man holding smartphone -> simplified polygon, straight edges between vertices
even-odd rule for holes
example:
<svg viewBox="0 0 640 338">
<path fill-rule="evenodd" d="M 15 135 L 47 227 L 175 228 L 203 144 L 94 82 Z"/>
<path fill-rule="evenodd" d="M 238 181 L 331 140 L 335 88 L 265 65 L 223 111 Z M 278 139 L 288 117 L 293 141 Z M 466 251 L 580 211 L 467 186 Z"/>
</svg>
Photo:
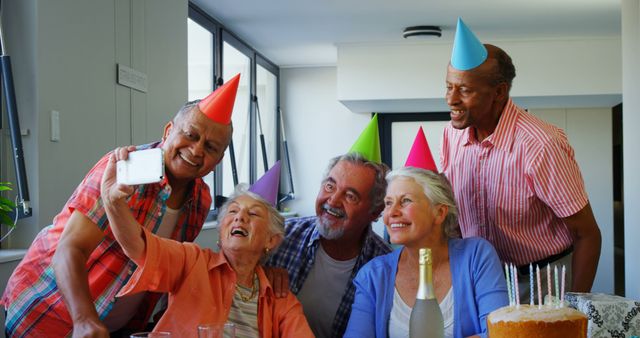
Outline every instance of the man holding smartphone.
<svg viewBox="0 0 640 338">
<path fill-rule="evenodd" d="M 115 296 L 137 266 L 127 258 L 111 233 L 100 194 L 100 184 L 110 153 L 95 164 L 51 224 L 40 232 L 8 282 L 2 302 L 7 312 L 5 327 L 7 336 L 14 337 L 38 336 L 57 337 L 72 335 L 76 337 L 107 337 L 122 329 L 140 330 L 145 327 L 161 294 L 145 293 L 116 299 Z M 135 186 L 128 203 L 135 218 L 143 226 L 161 236 L 181 241 L 193 241 L 200 231 L 210 208 L 211 198 L 208 187 L 202 179 L 221 161 L 232 136 L 231 115 L 239 80 L 238 75 L 201 101 L 187 103 L 165 127 L 162 141 L 146 145 L 128 147 L 129 151 L 157 148 L 162 148 L 165 175 L 161 182 Z"/>
</svg>

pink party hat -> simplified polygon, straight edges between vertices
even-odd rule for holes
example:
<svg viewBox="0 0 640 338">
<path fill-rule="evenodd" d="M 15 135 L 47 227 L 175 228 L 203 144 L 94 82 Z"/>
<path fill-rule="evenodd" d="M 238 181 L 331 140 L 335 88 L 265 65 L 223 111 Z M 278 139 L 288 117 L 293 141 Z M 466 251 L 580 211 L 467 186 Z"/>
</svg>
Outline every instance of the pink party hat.
<svg viewBox="0 0 640 338">
<path fill-rule="evenodd" d="M 198 103 L 198 107 L 202 113 L 204 113 L 207 117 L 215 122 L 226 125 L 230 124 L 232 113 L 240 78 L 240 74 L 237 75 L 218 88 Z"/>
<path fill-rule="evenodd" d="M 277 161 L 270 169 L 249 188 L 249 191 L 259 195 L 272 205 L 276 206 L 279 188 L 281 165 L 280 161 Z"/>
<path fill-rule="evenodd" d="M 438 171 L 428 144 L 424 133 L 422 127 L 420 127 L 415 138 L 409 154 L 405 163 L 405 167 L 409 166 L 429 170 L 436 172 Z"/>
</svg>

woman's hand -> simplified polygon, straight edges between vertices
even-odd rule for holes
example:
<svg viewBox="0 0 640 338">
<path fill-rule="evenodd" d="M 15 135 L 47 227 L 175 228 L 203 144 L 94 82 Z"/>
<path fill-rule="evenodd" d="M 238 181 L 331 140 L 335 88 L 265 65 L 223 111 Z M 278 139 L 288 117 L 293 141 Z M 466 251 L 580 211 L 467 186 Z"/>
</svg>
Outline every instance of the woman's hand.
<svg viewBox="0 0 640 338">
<path fill-rule="evenodd" d="M 119 202 L 124 200 L 133 193 L 134 189 L 132 186 L 117 183 L 116 162 L 120 160 L 127 160 L 129 152 L 135 151 L 135 146 L 124 147 L 116 148 L 109 157 L 107 166 L 103 174 L 101 186 L 101 195 L 106 207 L 112 206 Z"/>
</svg>

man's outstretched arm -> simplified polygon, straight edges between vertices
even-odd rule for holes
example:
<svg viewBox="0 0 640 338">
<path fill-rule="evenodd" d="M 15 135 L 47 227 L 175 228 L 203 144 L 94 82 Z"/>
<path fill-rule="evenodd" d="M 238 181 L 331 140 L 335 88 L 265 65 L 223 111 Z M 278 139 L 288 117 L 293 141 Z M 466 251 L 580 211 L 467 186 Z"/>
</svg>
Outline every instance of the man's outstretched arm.
<svg viewBox="0 0 640 338">
<path fill-rule="evenodd" d="M 74 211 L 68 221 L 62 234 L 52 261 L 57 285 L 73 321 L 73 337 L 109 337 L 109 332 L 100 320 L 90 293 L 86 264 L 90 255 L 104 237 L 103 233 L 95 223 L 78 211 Z"/>
</svg>

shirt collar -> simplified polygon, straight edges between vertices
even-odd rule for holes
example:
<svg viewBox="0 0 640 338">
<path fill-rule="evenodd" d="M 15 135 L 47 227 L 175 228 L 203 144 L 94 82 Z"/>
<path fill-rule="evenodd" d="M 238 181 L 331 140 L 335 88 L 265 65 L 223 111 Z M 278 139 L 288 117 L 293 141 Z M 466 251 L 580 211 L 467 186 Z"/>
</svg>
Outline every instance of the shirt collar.
<svg viewBox="0 0 640 338">
<path fill-rule="evenodd" d="M 521 113 L 519 108 L 514 104 L 511 98 L 509 98 L 502 112 L 497 126 L 493 133 L 486 138 L 481 142 L 487 142 L 491 144 L 495 147 L 502 150 L 510 151 L 513 144 L 516 124 L 519 114 Z M 472 131 L 473 127 L 467 127 L 463 132 L 462 140 L 466 140 L 463 145 L 466 146 L 478 142 L 475 133 Z"/>
<path fill-rule="evenodd" d="M 256 273 L 258 277 L 260 289 L 258 294 L 262 297 L 266 295 L 273 296 L 273 290 L 271 285 L 264 271 L 260 265 L 259 264 L 256 268 Z"/>
<path fill-rule="evenodd" d="M 212 270 L 218 268 L 219 266 L 226 265 L 228 269 L 232 269 L 225 256 L 223 252 L 221 251 L 220 251 L 216 254 L 211 256 L 211 257 L 208 262 L 207 267 L 208 270 Z"/>
<path fill-rule="evenodd" d="M 263 296 L 268 294 L 273 296 L 273 291 L 269 281 L 262 267 L 258 264 L 256 267 L 256 273 L 258 277 L 260 290 L 259 291 L 259 295 Z M 228 269 L 233 271 L 233 269 L 227 260 L 223 252 L 221 251 L 216 254 L 211 256 L 208 262 L 207 269 L 209 270 L 213 270 L 223 266 Z"/>
<path fill-rule="evenodd" d="M 186 206 L 198 198 L 198 193 L 203 189 L 203 185 L 207 185 L 202 178 L 194 179 L 189 193 L 183 205 Z M 160 189 L 165 191 L 163 198 L 165 200 L 170 196 L 171 192 L 171 186 L 169 185 L 168 176 L 165 174 L 161 181 L 157 183 Z M 136 147 L 136 150 L 141 150 L 155 148 L 161 148 L 164 143 L 164 139 L 162 140 L 147 144 L 141 145 Z M 207 191 L 208 193 L 208 187 L 206 187 Z"/>
<path fill-rule="evenodd" d="M 315 222 L 316 222 L 310 237 L 310 239 L 307 244 L 308 247 L 315 246 L 320 239 L 321 237 L 318 228 L 319 225 L 318 224 L 319 220 L 317 216 Z"/>
</svg>

